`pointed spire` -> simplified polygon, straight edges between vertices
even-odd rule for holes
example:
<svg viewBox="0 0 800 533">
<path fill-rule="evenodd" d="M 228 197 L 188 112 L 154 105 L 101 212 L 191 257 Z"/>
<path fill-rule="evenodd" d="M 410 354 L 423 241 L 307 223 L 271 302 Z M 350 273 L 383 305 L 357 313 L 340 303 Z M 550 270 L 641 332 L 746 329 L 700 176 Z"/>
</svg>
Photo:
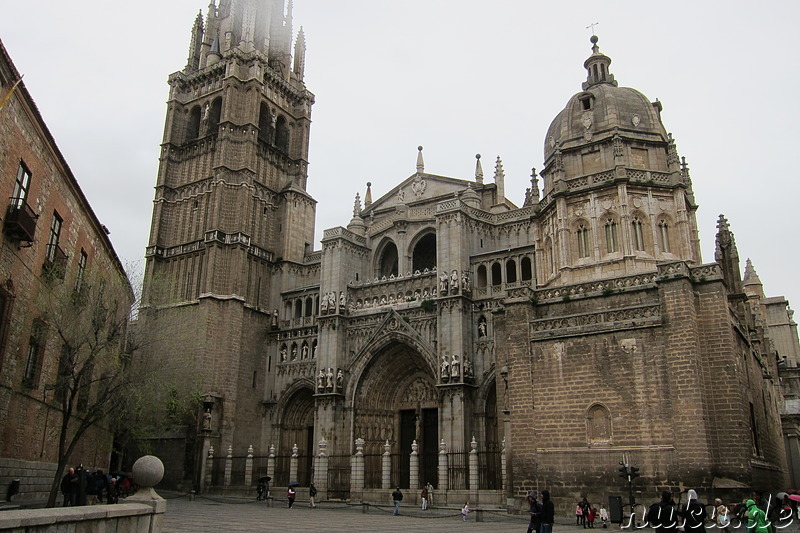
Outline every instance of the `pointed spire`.
<svg viewBox="0 0 800 533">
<path fill-rule="evenodd" d="M 599 38 L 595 34 L 590 39 L 592 45 L 592 55 L 584 61 L 584 66 L 587 70 L 587 81 L 583 83 L 582 87 L 584 91 L 590 87 L 597 84 L 606 83 L 616 86 L 618 85 L 613 76 L 610 72 L 609 67 L 611 63 L 611 59 L 607 56 L 601 53 L 597 44 Z"/>
<path fill-rule="evenodd" d="M 198 69 L 200 64 L 200 54 L 204 31 L 202 11 L 199 11 L 195 19 L 191 33 L 189 52 L 186 68 Z"/>
<path fill-rule="evenodd" d="M 537 173 L 535 168 L 532 168 L 531 181 L 531 203 L 538 203 L 540 199 L 540 193 L 539 189 Z"/>
<path fill-rule="evenodd" d="M 742 292 L 742 279 L 740 273 L 739 258 L 734 236 L 724 215 L 720 214 L 717 226 L 715 260 L 721 267 L 724 279 L 728 287 L 729 292 L 733 294 L 737 294 Z"/>
<path fill-rule="evenodd" d="M 371 182 L 366 182 L 367 187 L 364 199 L 364 206 L 365 208 L 370 206 L 372 202 L 371 186 Z"/>
<path fill-rule="evenodd" d="M 304 77 L 305 56 L 306 50 L 306 42 L 303 28 L 301 25 L 295 44 L 293 73 L 298 80 L 302 81 Z"/>
<path fill-rule="evenodd" d="M 763 285 L 749 257 L 746 262 L 745 272 L 743 278 L 743 283 L 745 290 L 749 295 L 753 295 L 763 299 L 764 297 Z"/>
<path fill-rule="evenodd" d="M 484 173 L 482 167 L 480 160 L 481 158 L 481 154 L 475 154 L 476 159 L 475 180 L 479 184 L 483 184 Z"/>
<path fill-rule="evenodd" d="M 416 165 L 417 173 L 421 175 L 424 171 L 424 162 L 422 153 L 423 149 L 422 145 L 418 146 L 418 153 Z"/>
<path fill-rule="evenodd" d="M 505 175 L 501 159 L 499 154 L 496 159 L 494 179 L 497 187 L 497 194 L 496 203 L 500 203 L 504 202 L 505 198 L 504 191 L 504 179 Z"/>
<path fill-rule="evenodd" d="M 361 208 L 361 204 L 360 197 L 359 193 L 356 193 L 354 202 L 353 215 L 354 216 L 356 216 L 360 214 Z"/>
</svg>

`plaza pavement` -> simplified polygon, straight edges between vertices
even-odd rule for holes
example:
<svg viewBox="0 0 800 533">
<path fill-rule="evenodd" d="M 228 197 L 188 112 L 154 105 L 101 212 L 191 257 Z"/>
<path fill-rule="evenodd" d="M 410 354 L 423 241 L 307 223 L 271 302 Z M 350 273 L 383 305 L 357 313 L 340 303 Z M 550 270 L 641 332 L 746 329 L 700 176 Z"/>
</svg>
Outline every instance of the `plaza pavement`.
<svg viewBox="0 0 800 533">
<path fill-rule="evenodd" d="M 290 533 L 299 532 L 398 532 L 451 533 L 469 531 L 480 531 L 525 533 L 530 519 L 524 515 L 513 516 L 499 510 L 483 511 L 483 522 L 476 522 L 477 512 L 471 512 L 464 523 L 458 508 L 443 509 L 436 507 L 423 512 L 418 506 L 401 506 L 400 516 L 392 516 L 393 507 L 390 502 L 383 506 L 369 506 L 365 514 L 362 505 L 322 502 L 314 509 L 308 508 L 308 501 L 297 501 L 292 509 L 288 509 L 285 501 L 276 501 L 271 507 L 262 502 L 252 500 L 197 496 L 193 502 L 187 497 L 160 493 L 168 500 L 162 533 L 194 533 L 205 532 L 224 533 L 278 531 Z M 574 525 L 568 526 L 565 518 L 562 525 L 557 522 L 553 533 L 574 533 L 587 531 Z M 616 525 L 605 531 L 620 530 Z M 596 527 L 599 533 L 604 530 Z"/>
</svg>

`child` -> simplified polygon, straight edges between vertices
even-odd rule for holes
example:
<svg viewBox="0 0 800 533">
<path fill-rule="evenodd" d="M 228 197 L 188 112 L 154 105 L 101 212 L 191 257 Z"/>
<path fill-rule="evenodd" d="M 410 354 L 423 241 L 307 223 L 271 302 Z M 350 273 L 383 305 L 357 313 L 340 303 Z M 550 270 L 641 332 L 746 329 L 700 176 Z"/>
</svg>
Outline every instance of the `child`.
<svg viewBox="0 0 800 533">
<path fill-rule="evenodd" d="M 592 507 L 589 511 L 587 518 L 587 522 L 588 528 L 593 528 L 594 526 L 593 525 L 597 514 L 597 510 L 596 509 Z"/>
<path fill-rule="evenodd" d="M 607 528 L 608 516 L 608 512 L 606 508 L 605 508 L 603 504 L 601 504 L 600 512 L 599 512 L 601 520 L 603 524 L 603 528 Z"/>
<path fill-rule="evenodd" d="M 462 516 L 465 522 L 470 511 L 468 502 L 465 502 L 465 504 L 461 511 Z"/>
</svg>

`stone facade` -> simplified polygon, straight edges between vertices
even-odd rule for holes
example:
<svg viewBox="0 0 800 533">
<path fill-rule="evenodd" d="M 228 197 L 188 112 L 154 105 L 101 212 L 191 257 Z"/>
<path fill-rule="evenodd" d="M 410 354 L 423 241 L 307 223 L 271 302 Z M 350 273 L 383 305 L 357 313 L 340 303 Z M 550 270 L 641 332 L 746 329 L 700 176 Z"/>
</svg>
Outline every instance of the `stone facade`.
<svg viewBox="0 0 800 533">
<path fill-rule="evenodd" d="M 12 478 L 21 478 L 21 495 L 16 498 L 41 501 L 49 489 L 57 461 L 57 440 L 61 419 L 54 388 L 62 347 L 57 331 L 42 319 L 42 309 L 38 302 L 56 286 L 66 284 L 79 292 L 92 274 L 99 273 L 107 282 L 108 290 L 120 294 L 129 309 L 133 302 L 133 294 L 123 268 L 112 247 L 105 227 L 99 222 L 57 146 L 24 83 L 14 84 L 21 78 L 5 49 L 0 44 L 0 127 L 0 176 L 1 196 L 10 200 L 3 212 L 2 236 L 0 242 L 0 485 L 4 490 Z M 110 462 L 112 435 L 106 428 L 96 427 L 89 430 L 71 456 L 76 463 L 106 468 Z M 27 465 L 23 474 L 19 469 L 20 463 Z"/>
<path fill-rule="evenodd" d="M 545 142 L 545 166 L 540 176 L 534 171 L 521 208 L 505 197 L 503 161 L 495 160 L 493 178 L 486 182 L 479 155 L 474 178 L 459 179 L 426 173 L 421 146 L 416 171 L 373 202 L 371 185 L 356 199 L 349 224 L 325 230 L 320 251 L 312 251 L 315 201 L 305 192 L 311 96 L 303 82 L 303 37 L 298 35 L 292 70 L 288 68 L 291 19 L 281 0 L 235 5 L 254 15 L 235 25 L 234 4 L 223 0 L 195 22 L 187 67 L 170 77 L 171 93 L 157 185 L 141 326 L 158 340 L 182 347 L 169 353 L 205 370 L 205 421 L 198 415 L 193 456 L 195 485 L 236 485 L 236 459 L 252 444 L 256 466 L 270 464 L 293 463 L 301 484 L 309 482 L 323 441 L 327 479 L 316 481 L 331 494 L 349 497 L 349 465 L 358 438 L 358 485 L 366 490 L 429 480 L 460 495 L 470 488 L 497 493 L 496 503 L 513 502 L 531 490 L 549 488 L 562 503 L 587 495 L 593 502 L 628 490 L 616 472 L 623 453 L 642 470 L 637 485 L 649 498 L 657 487 L 694 488 L 706 493 L 782 486 L 787 470 L 779 423 L 776 353 L 756 318 L 758 306 L 744 294 L 735 243 L 726 220 L 720 216 L 716 263 L 702 264 L 690 172 L 661 121 L 661 105 L 632 89 L 619 87 L 594 39 L 585 84 L 550 125 Z M 468 487 L 466 457 L 474 438 L 481 472 Z M 501 486 L 499 452 L 504 445 L 509 457 Z M 390 479 L 382 479 L 386 460 L 395 466 Z M 147 291 L 160 280 L 170 291 Z"/>
</svg>

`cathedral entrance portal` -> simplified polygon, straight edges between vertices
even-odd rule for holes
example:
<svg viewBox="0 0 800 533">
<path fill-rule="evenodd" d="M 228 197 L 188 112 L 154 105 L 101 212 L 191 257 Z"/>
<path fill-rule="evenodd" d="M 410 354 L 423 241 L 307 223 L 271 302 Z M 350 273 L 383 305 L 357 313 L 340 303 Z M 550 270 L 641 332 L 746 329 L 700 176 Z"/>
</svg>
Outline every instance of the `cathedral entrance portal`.
<svg viewBox="0 0 800 533">
<path fill-rule="evenodd" d="M 381 478 L 381 458 L 388 440 L 392 457 L 392 484 L 408 488 L 410 484 L 410 458 L 414 441 L 418 444 L 419 466 L 418 478 L 420 483 L 428 481 L 436 485 L 439 420 L 439 401 L 434 370 L 425 357 L 412 347 L 402 342 L 392 341 L 373 356 L 362 373 L 354 397 L 354 430 L 353 439 L 363 438 L 365 459 L 365 488 L 380 488 Z"/>
<path fill-rule="evenodd" d="M 292 394 L 287 404 L 281 429 L 280 445 L 276 459 L 276 479 L 272 481 L 276 486 L 288 484 L 289 481 L 297 481 L 302 486 L 308 486 L 313 474 L 312 470 L 314 447 L 314 402 L 312 388 L 302 388 Z M 298 463 L 297 480 L 288 480 L 290 460 L 295 446 L 297 446 Z"/>
</svg>

